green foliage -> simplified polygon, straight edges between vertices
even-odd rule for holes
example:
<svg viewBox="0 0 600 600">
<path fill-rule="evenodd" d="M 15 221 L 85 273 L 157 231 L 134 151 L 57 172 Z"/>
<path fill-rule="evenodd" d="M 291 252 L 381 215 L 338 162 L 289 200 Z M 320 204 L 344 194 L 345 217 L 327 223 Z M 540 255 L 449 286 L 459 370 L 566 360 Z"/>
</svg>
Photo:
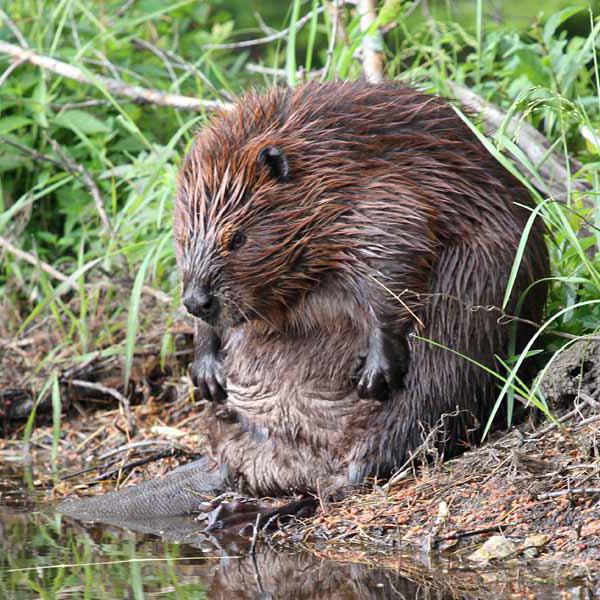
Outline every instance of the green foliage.
<svg viewBox="0 0 600 600">
<path fill-rule="evenodd" d="M 147 285 L 172 297 L 164 325 L 173 320 L 178 304 L 178 283 L 171 240 L 171 208 L 180 160 L 207 115 L 135 103 L 108 90 L 99 79 L 94 85 L 82 84 L 23 63 L 7 73 L 0 90 L 0 236 L 71 278 L 66 283 L 5 251 L 0 267 L 0 294 L 20 315 L 7 326 L 17 335 L 45 318 L 54 323 L 63 345 L 79 356 L 100 349 L 124 353 L 129 376 L 137 333 L 155 325 L 141 306 Z M 548 312 L 553 328 L 579 336 L 596 332 L 600 318 L 600 279 L 598 213 L 589 207 L 597 205 L 600 108 L 597 50 L 600 22 L 585 9 L 586 2 L 461 2 L 430 2 L 431 17 L 418 10 L 407 17 L 411 2 L 385 0 L 376 23 L 385 29 L 386 76 L 414 83 L 430 91 L 449 95 L 448 81 L 461 83 L 542 131 L 568 162 L 575 157 L 586 165 L 572 179 L 591 185 L 585 204 L 582 193 L 571 193 L 559 203 L 540 197 L 539 213 L 550 230 L 553 276 Z M 336 17 L 322 0 L 294 0 L 288 3 L 258 3 L 235 1 L 156 0 L 85 2 L 77 0 L 6 0 L 3 7 L 34 51 L 78 67 L 91 76 L 103 75 L 133 85 L 210 100 L 227 100 L 251 86 L 298 83 L 309 76 L 329 80 L 361 77 L 361 65 L 358 54 L 363 36 L 356 10 L 349 4 Z M 519 151 L 502 130 L 489 143 L 492 150 Z M 0 14 L 0 39 L 19 44 L 10 23 Z M 217 46 L 269 36 L 270 42 L 230 48 Z M 90 180 L 96 185 L 109 223 L 107 227 L 94 199 Z M 527 20 L 505 20 L 513 4 L 529 15 Z M 557 350 L 560 339 L 546 336 L 542 347 Z M 58 363 L 51 352 L 42 365 L 53 371 Z M 13 67 L 7 58 L 0 55 L 0 72 Z M 173 347 L 165 328 L 164 351 Z M 530 165 L 532 182 L 540 165 Z M 289 30 L 278 37 L 268 28 Z M 266 25 L 254 15 L 258 10 Z"/>
</svg>

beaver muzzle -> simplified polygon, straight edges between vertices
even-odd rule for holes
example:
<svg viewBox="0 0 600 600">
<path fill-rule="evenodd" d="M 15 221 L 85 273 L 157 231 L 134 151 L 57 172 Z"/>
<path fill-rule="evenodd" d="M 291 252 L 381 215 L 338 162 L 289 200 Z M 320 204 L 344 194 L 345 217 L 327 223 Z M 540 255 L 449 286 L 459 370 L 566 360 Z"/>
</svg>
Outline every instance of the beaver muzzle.
<svg viewBox="0 0 600 600">
<path fill-rule="evenodd" d="M 215 324 L 219 315 L 219 304 L 216 296 L 211 293 L 210 289 L 206 286 L 200 285 L 190 284 L 185 287 L 182 299 L 184 305 L 190 314 L 201 319 L 211 325 Z"/>
</svg>

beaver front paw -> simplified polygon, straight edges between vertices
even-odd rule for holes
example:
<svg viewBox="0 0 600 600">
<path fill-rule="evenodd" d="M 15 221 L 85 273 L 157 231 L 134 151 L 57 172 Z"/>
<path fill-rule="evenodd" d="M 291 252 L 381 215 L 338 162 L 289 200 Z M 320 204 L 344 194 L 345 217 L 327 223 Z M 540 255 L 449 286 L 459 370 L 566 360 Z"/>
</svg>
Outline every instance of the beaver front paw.
<svg viewBox="0 0 600 600">
<path fill-rule="evenodd" d="M 372 398 L 383 402 L 389 399 L 393 391 L 399 390 L 404 387 L 404 378 L 408 369 L 409 357 L 408 347 L 405 341 L 391 338 L 386 336 L 382 344 L 372 344 L 355 379 L 358 380 L 357 391 L 359 398 L 364 399 Z"/>
<path fill-rule="evenodd" d="M 208 354 L 196 357 L 190 368 L 193 383 L 198 389 L 203 398 L 210 401 L 221 402 L 225 400 L 227 395 L 225 381 L 218 358 L 212 354 Z"/>
<path fill-rule="evenodd" d="M 368 366 L 366 363 L 357 385 L 357 391 L 359 398 L 364 399 L 372 398 L 382 402 L 388 400 L 390 395 L 392 377 L 389 367 L 377 364 Z"/>
</svg>

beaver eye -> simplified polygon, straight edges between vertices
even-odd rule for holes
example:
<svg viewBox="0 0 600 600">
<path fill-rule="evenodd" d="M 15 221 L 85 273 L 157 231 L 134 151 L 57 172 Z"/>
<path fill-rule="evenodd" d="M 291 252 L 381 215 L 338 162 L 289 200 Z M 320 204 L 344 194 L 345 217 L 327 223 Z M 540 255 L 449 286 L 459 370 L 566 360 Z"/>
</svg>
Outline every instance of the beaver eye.
<svg viewBox="0 0 600 600">
<path fill-rule="evenodd" d="M 238 231 L 232 237 L 229 244 L 229 248 L 231 251 L 235 251 L 243 245 L 246 240 L 245 236 L 242 232 Z"/>
</svg>

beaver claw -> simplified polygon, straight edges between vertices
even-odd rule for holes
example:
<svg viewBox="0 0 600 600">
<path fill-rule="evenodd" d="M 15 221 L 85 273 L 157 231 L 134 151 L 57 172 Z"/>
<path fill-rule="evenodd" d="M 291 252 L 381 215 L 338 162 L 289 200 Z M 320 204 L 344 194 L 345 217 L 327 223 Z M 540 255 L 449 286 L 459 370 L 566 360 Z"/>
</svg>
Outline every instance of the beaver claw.
<svg viewBox="0 0 600 600">
<path fill-rule="evenodd" d="M 196 357 L 190 368 L 193 383 L 198 389 L 202 398 L 210 401 L 221 402 L 225 400 L 227 395 L 225 381 L 221 371 L 220 364 L 215 355 L 209 354 Z"/>
<path fill-rule="evenodd" d="M 317 505 L 316 499 L 312 497 L 303 498 L 275 507 L 271 505 L 263 504 L 254 499 L 239 497 L 226 501 L 219 497 L 209 502 L 202 503 L 199 508 L 198 521 L 204 521 L 206 532 L 217 532 L 227 534 L 235 534 L 249 537 L 253 535 L 255 528 L 263 530 L 273 530 L 281 523 L 282 519 L 287 519 L 295 517 L 307 517 L 313 514 Z"/>
<path fill-rule="evenodd" d="M 358 373 L 354 378 L 357 382 L 357 391 L 359 398 L 364 399 L 372 398 L 382 402 L 388 400 L 392 392 L 404 388 L 404 377 L 408 369 L 409 356 L 408 347 L 405 341 L 393 339 L 385 335 L 383 342 L 371 345 L 368 352 Z"/>
<path fill-rule="evenodd" d="M 382 402 L 388 400 L 390 395 L 389 373 L 383 370 L 376 368 L 364 370 L 357 386 L 357 391 L 359 398 L 364 399 L 372 398 Z"/>
</svg>

